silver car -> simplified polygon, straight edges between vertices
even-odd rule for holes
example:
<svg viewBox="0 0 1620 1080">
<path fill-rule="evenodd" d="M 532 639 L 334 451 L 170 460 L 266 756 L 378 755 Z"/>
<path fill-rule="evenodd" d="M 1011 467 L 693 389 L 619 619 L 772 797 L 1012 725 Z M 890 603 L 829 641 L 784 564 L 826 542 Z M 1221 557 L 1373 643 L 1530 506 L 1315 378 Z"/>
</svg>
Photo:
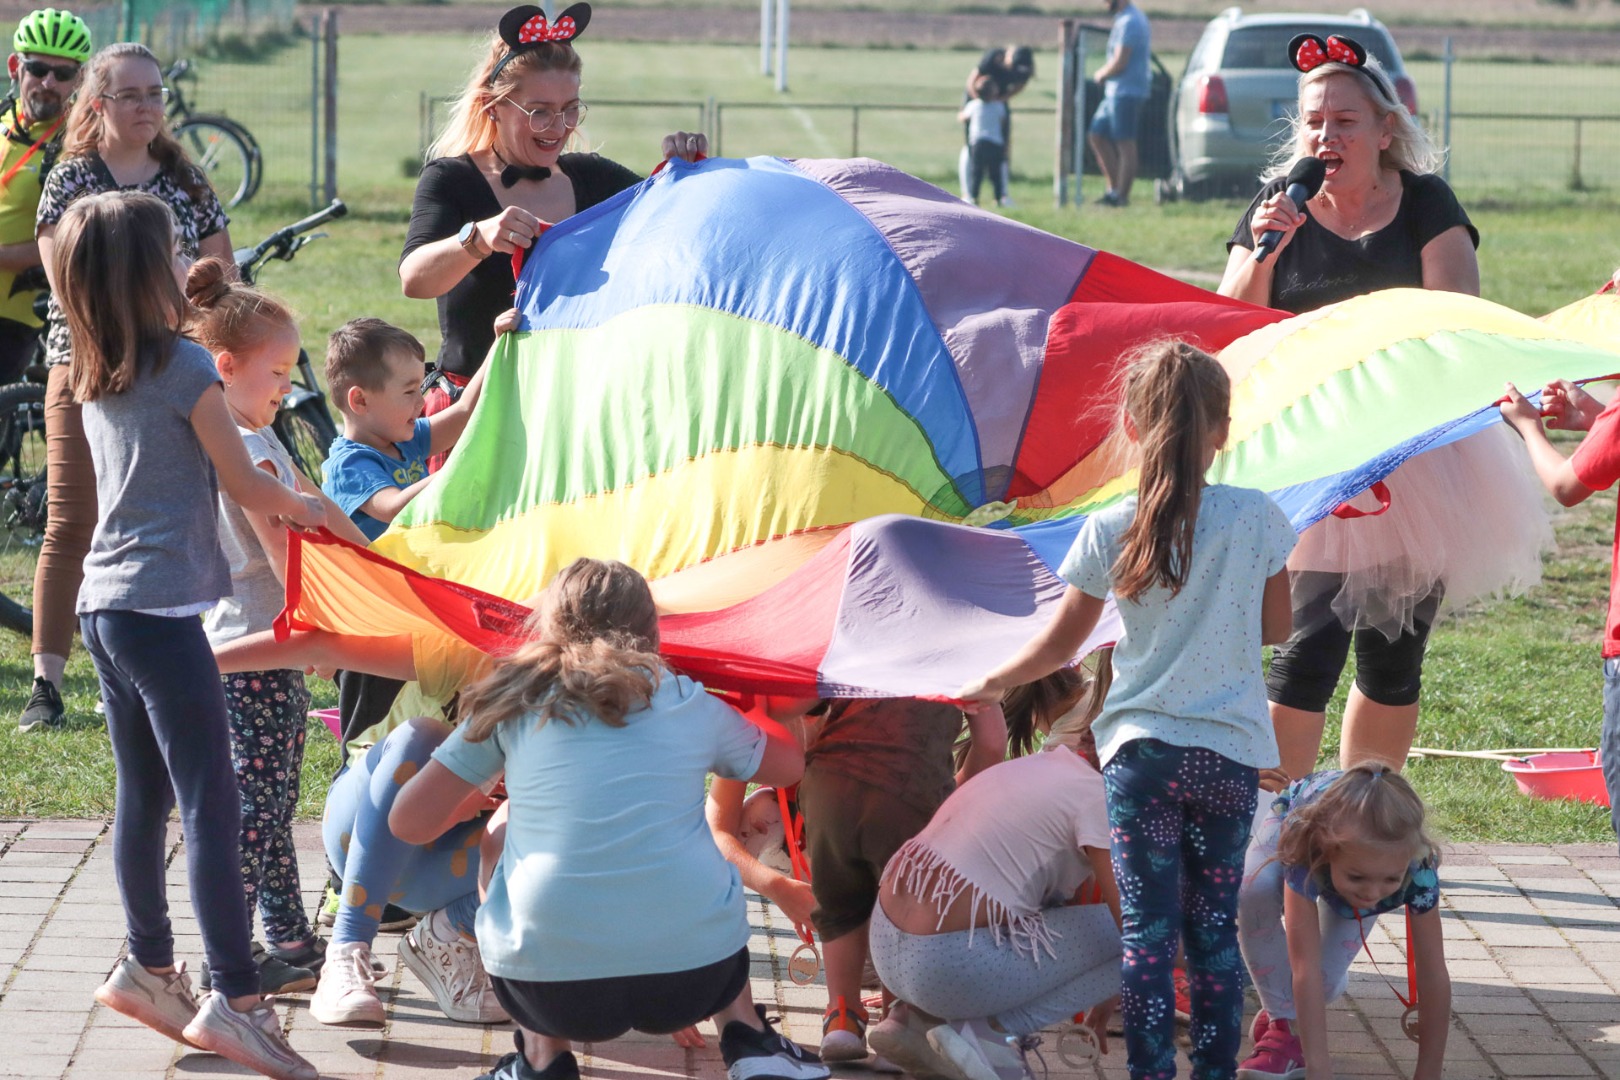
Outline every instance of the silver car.
<svg viewBox="0 0 1620 1080">
<path fill-rule="evenodd" d="M 1246 14 L 1232 6 L 1211 21 L 1189 57 L 1186 71 L 1173 93 L 1169 109 L 1171 176 L 1157 185 L 1160 199 L 1186 198 L 1192 200 L 1227 194 L 1249 197 L 1258 189 L 1260 173 L 1268 166 L 1289 129 L 1288 119 L 1297 108 L 1298 73 L 1287 56 L 1287 44 L 1296 34 L 1339 35 L 1357 40 L 1388 72 L 1403 103 L 1416 116 L 1416 92 L 1389 31 L 1363 8 L 1344 15 L 1286 14 Z"/>
</svg>

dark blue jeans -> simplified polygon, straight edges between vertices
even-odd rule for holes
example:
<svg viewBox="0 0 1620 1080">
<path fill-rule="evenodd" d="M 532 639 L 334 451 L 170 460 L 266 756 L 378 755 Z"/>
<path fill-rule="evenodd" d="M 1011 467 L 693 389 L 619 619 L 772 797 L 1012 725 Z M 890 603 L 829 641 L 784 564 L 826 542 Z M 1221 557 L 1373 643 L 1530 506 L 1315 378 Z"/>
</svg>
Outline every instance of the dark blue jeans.
<svg viewBox="0 0 1620 1080">
<path fill-rule="evenodd" d="M 169 812 L 178 804 L 192 898 L 214 986 L 228 998 L 259 993 L 259 973 L 251 953 L 249 919 L 240 870 L 240 806 L 221 679 L 199 617 L 171 618 L 124 611 L 100 611 L 81 616 L 81 631 L 99 678 L 116 768 L 117 788 L 113 843 L 116 876 L 126 916 L 130 954 L 144 967 L 161 968 L 174 963 L 174 944 L 166 896 L 166 831 Z"/>
<path fill-rule="evenodd" d="M 1192 998 L 1191 1058 L 1195 1080 L 1232 1080 L 1236 1073 L 1243 1010 L 1242 965 L 1236 930 L 1238 892 L 1258 795 L 1258 771 L 1207 749 L 1175 746 L 1153 739 L 1139 739 L 1122 746 L 1103 769 L 1112 840 L 1111 856 L 1121 900 L 1123 946 L 1121 1003 L 1129 1072 L 1133 1080 L 1172 1080 L 1176 1076 L 1173 965 L 1178 943 L 1184 945 Z"/>
</svg>

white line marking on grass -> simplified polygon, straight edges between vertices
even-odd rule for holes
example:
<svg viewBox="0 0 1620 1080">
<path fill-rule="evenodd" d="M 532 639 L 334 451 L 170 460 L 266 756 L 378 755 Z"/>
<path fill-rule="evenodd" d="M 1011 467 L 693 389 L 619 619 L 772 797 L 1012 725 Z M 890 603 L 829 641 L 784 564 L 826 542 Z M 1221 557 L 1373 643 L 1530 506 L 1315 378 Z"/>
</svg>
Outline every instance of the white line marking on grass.
<svg viewBox="0 0 1620 1080">
<path fill-rule="evenodd" d="M 816 150 L 823 156 L 838 156 L 831 141 L 821 131 L 808 111 L 793 105 L 789 110 L 810 138 Z"/>
</svg>

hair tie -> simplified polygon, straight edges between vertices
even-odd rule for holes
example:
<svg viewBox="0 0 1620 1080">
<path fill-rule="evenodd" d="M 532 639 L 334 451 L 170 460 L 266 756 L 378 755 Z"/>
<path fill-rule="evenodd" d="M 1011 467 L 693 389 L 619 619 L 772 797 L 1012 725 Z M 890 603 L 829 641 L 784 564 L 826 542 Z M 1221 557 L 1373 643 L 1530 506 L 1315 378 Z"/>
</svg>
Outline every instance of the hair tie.
<svg viewBox="0 0 1620 1080">
<path fill-rule="evenodd" d="M 498 26 L 498 33 L 508 50 L 489 75 L 488 83 L 492 84 L 503 68 L 516 57 L 549 44 L 566 44 L 582 34 L 592 17 L 590 4 L 582 2 L 571 5 L 553 22 L 549 22 L 541 8 L 531 4 L 512 8 L 503 15 Z"/>
<path fill-rule="evenodd" d="M 1308 72 L 1325 63 L 1334 62 L 1357 68 L 1365 67 L 1368 54 L 1362 45 L 1350 38 L 1333 35 L 1324 40 L 1319 36 L 1307 33 L 1295 36 L 1288 44 L 1288 55 L 1293 66 L 1302 73 Z"/>
</svg>

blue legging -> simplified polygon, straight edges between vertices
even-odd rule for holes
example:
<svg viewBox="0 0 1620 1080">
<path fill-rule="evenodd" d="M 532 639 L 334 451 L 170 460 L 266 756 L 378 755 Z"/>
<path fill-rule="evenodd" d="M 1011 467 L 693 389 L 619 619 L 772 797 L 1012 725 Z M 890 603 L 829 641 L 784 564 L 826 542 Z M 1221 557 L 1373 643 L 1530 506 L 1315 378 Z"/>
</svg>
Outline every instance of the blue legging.
<svg viewBox="0 0 1620 1080">
<path fill-rule="evenodd" d="M 1243 1000 L 1236 917 L 1246 849 L 1257 801 L 1258 771 L 1207 749 L 1175 746 L 1152 739 L 1138 739 L 1124 745 L 1102 769 L 1112 835 L 1112 861 L 1121 899 L 1123 956 L 1121 1001 L 1129 1072 L 1133 1080 L 1173 1080 L 1176 1074 L 1173 967 L 1178 941 L 1184 945 L 1192 998 L 1191 1058 L 1195 1080 L 1233 1080 L 1241 1038 Z"/>
<path fill-rule="evenodd" d="M 403 784 L 423 768 L 452 729 L 436 719 L 414 719 L 396 729 L 338 776 L 328 793 L 322 832 L 328 857 L 343 884 L 332 936 L 332 943 L 360 942 L 372 944 L 386 903 L 392 903 L 419 914 L 443 908 L 456 929 L 472 935 L 478 903 L 479 847 L 487 815 L 456 825 L 437 840 L 418 847 L 397 839 L 388 828 L 388 815 Z"/>
</svg>

